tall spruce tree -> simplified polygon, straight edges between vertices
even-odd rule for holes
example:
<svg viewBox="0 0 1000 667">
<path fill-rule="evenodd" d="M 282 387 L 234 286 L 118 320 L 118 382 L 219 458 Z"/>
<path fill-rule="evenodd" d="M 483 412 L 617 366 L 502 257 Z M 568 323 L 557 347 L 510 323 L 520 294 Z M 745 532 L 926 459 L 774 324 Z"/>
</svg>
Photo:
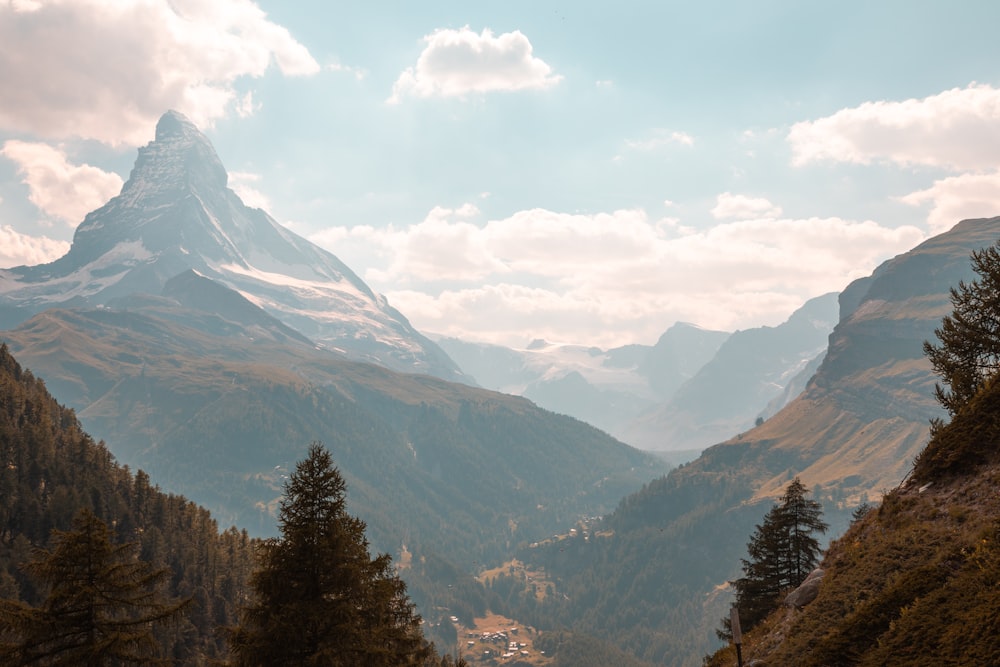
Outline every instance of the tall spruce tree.
<svg viewBox="0 0 1000 667">
<path fill-rule="evenodd" d="M 38 609 L 14 600 L 0 600 L 0 664 L 13 666 L 42 665 L 49 667 L 101 667 L 133 664 L 140 665 L 170 664 L 170 660 L 157 658 L 153 624 L 178 616 L 190 601 L 166 599 L 160 588 L 170 576 L 169 570 L 156 568 L 136 557 L 137 544 L 112 544 L 108 526 L 89 510 L 83 509 L 75 516 L 72 531 L 53 531 L 52 550 L 37 549 L 32 560 L 24 566 L 25 570 L 48 589 L 48 595 Z"/>
<path fill-rule="evenodd" d="M 972 267 L 978 278 L 969 283 L 961 282 L 949 291 L 953 312 L 943 318 L 941 326 L 934 331 L 939 341 L 937 345 L 924 341 L 924 351 L 934 370 L 949 388 L 935 385 L 936 398 L 952 418 L 982 388 L 987 380 L 997 375 L 1000 370 L 1000 241 L 993 245 L 974 251 L 971 255 Z M 931 423 L 935 430 L 943 424 L 939 419 Z"/>
<path fill-rule="evenodd" d="M 242 613 L 240 626 L 229 631 L 229 643 L 238 667 L 266 667 L 297 666 L 332 667 L 366 665 L 374 667 L 420 665 L 434 653 L 420 633 L 420 619 L 406 594 L 404 583 L 394 574 L 388 554 L 370 557 L 364 522 L 348 514 L 345 505 L 346 484 L 332 462 L 331 455 L 318 443 L 314 443 L 287 482 L 279 516 L 280 537 L 261 544 L 258 569 L 250 582 L 256 598 Z"/>
<path fill-rule="evenodd" d="M 814 535 L 824 533 L 828 527 L 822 519 L 822 507 L 820 503 L 806 497 L 807 489 L 797 477 L 788 486 L 780 501 L 766 514 L 762 523 L 756 526 L 747 547 L 749 559 L 741 559 L 744 577 L 730 582 L 736 592 L 736 603 L 743 629 L 748 630 L 760 623 L 777 606 L 782 593 L 799 585 L 816 565 L 820 554 L 819 542 Z"/>
</svg>

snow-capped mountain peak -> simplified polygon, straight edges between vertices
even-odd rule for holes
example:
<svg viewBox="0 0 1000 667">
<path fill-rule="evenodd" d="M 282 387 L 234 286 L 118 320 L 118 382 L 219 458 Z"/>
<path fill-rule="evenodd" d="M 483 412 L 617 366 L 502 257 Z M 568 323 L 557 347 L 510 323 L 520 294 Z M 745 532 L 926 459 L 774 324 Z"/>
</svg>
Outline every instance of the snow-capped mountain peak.
<svg viewBox="0 0 1000 667">
<path fill-rule="evenodd" d="M 283 227 L 263 210 L 247 207 L 227 185 L 228 173 L 208 138 L 180 112 L 167 111 L 158 122 L 154 140 L 138 150 L 137 160 L 119 195 L 86 216 L 77 229 L 69 253 L 51 264 L 0 271 L 0 306 L 19 309 L 23 317 L 55 305 L 95 306 L 135 292 L 158 294 L 169 279 L 189 269 L 237 291 L 270 314 L 324 346 L 344 352 L 347 356 L 379 363 L 398 370 L 429 373 L 452 379 L 463 377 L 453 362 L 335 256 Z"/>
</svg>

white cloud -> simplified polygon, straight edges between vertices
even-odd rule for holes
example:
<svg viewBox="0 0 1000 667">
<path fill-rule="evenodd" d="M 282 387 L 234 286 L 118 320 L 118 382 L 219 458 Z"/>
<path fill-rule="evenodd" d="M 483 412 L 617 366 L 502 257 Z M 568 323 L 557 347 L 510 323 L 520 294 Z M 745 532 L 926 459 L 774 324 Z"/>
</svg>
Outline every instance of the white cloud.
<svg viewBox="0 0 1000 667">
<path fill-rule="evenodd" d="M 798 165 L 823 160 L 868 164 L 874 161 L 886 161 L 902 165 L 924 165 L 946 167 L 958 170 L 975 170 L 995 167 L 1000 149 L 1000 90 L 987 85 L 971 85 L 966 88 L 951 89 L 922 99 L 911 99 L 899 102 L 882 101 L 868 102 L 856 107 L 843 109 L 826 118 L 794 124 L 787 137 L 793 153 L 793 164 Z"/>
<path fill-rule="evenodd" d="M 237 100 L 233 82 L 240 77 L 261 77 L 274 62 L 285 75 L 306 75 L 319 71 L 319 66 L 305 48 L 282 27 L 269 21 L 265 13 L 250 0 L 51 0 L 44 3 L 0 3 L 0 90 L 4 90 L 0 114 L 0 128 L 56 139 L 82 137 L 113 144 L 140 145 L 151 138 L 151 129 L 162 112 L 172 108 L 183 112 L 202 128 L 238 107 L 247 112 L 247 99 Z"/>
<path fill-rule="evenodd" d="M 774 218 L 780 216 L 782 212 L 781 207 L 773 204 L 765 198 L 758 198 L 725 192 L 718 195 L 716 206 L 711 209 L 710 213 L 717 219 L 725 219 L 740 218 L 744 219 L 761 218 Z"/>
<path fill-rule="evenodd" d="M 678 144 L 691 147 L 694 143 L 694 138 L 690 135 L 684 132 L 667 130 L 660 128 L 653 130 L 648 138 L 636 140 L 625 140 L 626 147 L 633 150 L 646 151 L 650 151 L 658 149 L 674 144 Z"/>
<path fill-rule="evenodd" d="M 255 186 L 260 182 L 261 178 L 259 174 L 235 171 L 228 174 L 228 187 L 234 191 L 246 205 L 252 208 L 258 208 L 267 211 L 272 210 L 271 202 L 268 197 Z"/>
<path fill-rule="evenodd" d="M 366 69 L 359 67 L 352 67 L 338 62 L 334 62 L 327 65 L 328 69 L 332 71 L 351 74 L 357 81 L 361 81 L 366 77 L 368 73 Z"/>
<path fill-rule="evenodd" d="M 781 322 L 808 297 L 843 289 L 849 281 L 870 273 L 880 261 L 913 247 L 925 237 L 916 227 L 886 228 L 870 221 L 859 222 L 835 218 L 761 219 L 722 223 L 706 230 L 694 230 L 671 218 L 653 221 L 640 209 L 586 215 L 561 213 L 540 209 L 521 211 L 501 220 L 477 221 L 478 213 L 437 208 L 421 222 L 405 229 L 334 228 L 310 237 L 352 265 L 375 267 L 364 276 L 421 329 L 517 346 L 536 336 L 559 340 L 572 330 L 575 342 L 603 345 L 655 340 L 673 321 L 684 320 L 723 330 Z"/>
<path fill-rule="evenodd" d="M 898 199 L 903 202 L 915 206 L 928 204 L 932 205 L 927 220 L 931 232 L 935 234 L 946 231 L 963 219 L 974 218 L 990 218 L 1000 215 L 1000 171 L 966 174 L 938 180 L 929 188 L 911 193 Z"/>
<path fill-rule="evenodd" d="M 245 118 L 253 115 L 256 111 L 260 109 L 262 105 L 254 100 L 252 91 L 248 91 L 236 102 L 235 107 L 236 114 L 241 118 Z"/>
<path fill-rule="evenodd" d="M 120 192 L 123 182 L 120 176 L 89 165 L 74 165 L 68 162 L 66 154 L 48 144 L 11 140 L 4 143 L 0 153 L 17 164 L 18 171 L 29 190 L 29 200 L 45 214 L 74 226 L 81 221 L 87 213 L 101 206 Z"/>
<path fill-rule="evenodd" d="M 0 229 L 0 267 L 8 267 L 24 265 L 31 266 L 50 262 L 64 255 L 69 250 L 69 243 L 44 237 L 33 237 L 19 233 L 8 225 L 2 225 Z"/>
<path fill-rule="evenodd" d="M 542 60 L 533 56 L 531 42 L 519 30 L 495 36 L 488 28 L 477 34 L 466 26 L 458 30 L 440 29 L 424 37 L 426 45 L 415 65 L 401 73 L 394 85 L 388 104 L 398 104 L 403 97 L 410 95 L 421 97 L 462 97 L 471 93 L 547 88 L 556 85 L 563 77 L 552 74 L 552 68 Z"/>
</svg>

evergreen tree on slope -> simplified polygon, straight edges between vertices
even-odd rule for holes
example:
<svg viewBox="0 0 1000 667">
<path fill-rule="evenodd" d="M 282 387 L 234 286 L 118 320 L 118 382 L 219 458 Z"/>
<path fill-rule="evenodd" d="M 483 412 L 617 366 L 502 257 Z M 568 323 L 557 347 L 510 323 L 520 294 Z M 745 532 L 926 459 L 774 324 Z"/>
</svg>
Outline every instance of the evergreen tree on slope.
<svg viewBox="0 0 1000 667">
<path fill-rule="evenodd" d="M 925 342 L 923 348 L 935 371 L 949 387 L 935 386 L 935 393 L 938 400 L 952 418 L 1000 369 L 1000 241 L 993 245 L 971 252 L 971 265 L 978 278 L 968 283 L 963 281 L 949 291 L 953 312 L 943 318 L 941 326 L 934 331 L 939 344 Z M 932 424 L 934 431 L 942 426 L 942 422 L 936 419 Z"/>
<path fill-rule="evenodd" d="M 806 488 L 796 477 L 786 489 L 779 504 L 774 506 L 765 516 L 762 524 L 757 525 L 747 546 L 749 559 L 742 559 L 743 577 L 732 582 L 736 592 L 736 603 L 743 631 L 750 630 L 778 606 L 781 594 L 799 585 L 816 565 L 820 555 L 819 543 L 814 534 L 825 532 L 828 526 L 822 519 L 822 508 L 820 502 L 806 498 Z"/>
<path fill-rule="evenodd" d="M 168 569 L 157 569 L 136 557 L 136 544 L 111 544 L 109 527 L 90 510 L 84 509 L 75 516 L 72 531 L 54 531 L 52 550 L 39 549 L 25 566 L 27 572 L 49 588 L 49 592 L 42 606 L 37 608 L 12 600 L 0 600 L 0 665 L 42 665 L 53 667 L 98 667 L 134 664 L 138 665 L 171 664 L 154 656 L 157 646 L 153 633 L 153 624 L 178 616 L 190 600 L 167 600 L 160 589 L 170 575 Z"/>
<path fill-rule="evenodd" d="M 347 514 L 345 504 L 346 485 L 329 454 L 319 443 L 313 443 L 305 460 L 300 461 L 286 486 L 279 516 L 280 537 L 262 543 L 258 569 L 250 582 L 256 598 L 242 613 L 240 626 L 230 631 L 229 642 L 238 667 L 273 667 L 306 665 L 319 667 L 420 665 L 433 654 L 419 630 L 420 619 L 406 594 L 404 583 L 394 574 L 388 554 L 370 557 L 364 522 Z"/>
</svg>

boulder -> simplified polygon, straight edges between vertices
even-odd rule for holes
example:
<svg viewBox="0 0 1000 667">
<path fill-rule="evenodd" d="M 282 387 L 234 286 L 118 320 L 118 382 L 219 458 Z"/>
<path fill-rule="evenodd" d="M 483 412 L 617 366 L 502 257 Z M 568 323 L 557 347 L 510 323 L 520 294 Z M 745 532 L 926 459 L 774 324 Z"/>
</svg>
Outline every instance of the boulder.
<svg viewBox="0 0 1000 667">
<path fill-rule="evenodd" d="M 818 594 L 819 587 L 825 573 L 822 568 L 817 568 L 812 571 L 800 585 L 785 598 L 784 604 L 789 607 L 800 609 L 813 601 Z"/>
</svg>

